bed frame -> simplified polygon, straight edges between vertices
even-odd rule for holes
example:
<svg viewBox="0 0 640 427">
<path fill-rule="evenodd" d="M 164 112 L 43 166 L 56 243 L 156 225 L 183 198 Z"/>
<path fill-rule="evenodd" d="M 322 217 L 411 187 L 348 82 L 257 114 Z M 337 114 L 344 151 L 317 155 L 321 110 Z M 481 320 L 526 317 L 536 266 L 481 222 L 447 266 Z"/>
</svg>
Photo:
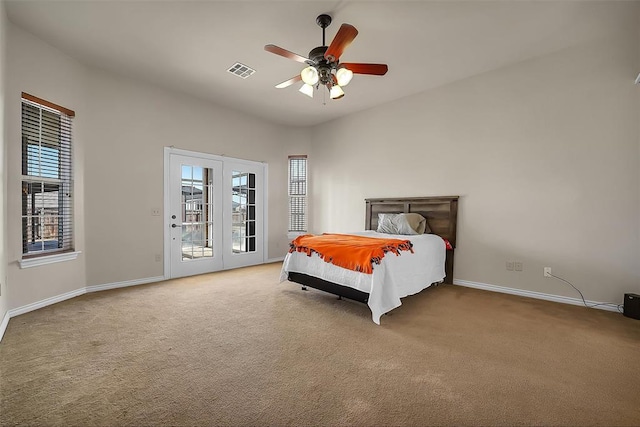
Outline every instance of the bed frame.
<svg viewBox="0 0 640 427">
<path fill-rule="evenodd" d="M 378 213 L 417 213 L 425 217 L 432 232 L 448 240 L 454 249 L 446 251 L 445 270 L 446 276 L 443 283 L 453 283 L 454 253 L 456 243 L 458 196 L 438 196 L 434 197 L 386 198 L 365 199 L 366 205 L 365 230 L 377 230 Z M 334 294 L 338 296 L 366 303 L 370 294 L 301 273 L 289 272 L 288 280 L 302 285 L 302 289 L 306 291 L 306 286 Z"/>
</svg>

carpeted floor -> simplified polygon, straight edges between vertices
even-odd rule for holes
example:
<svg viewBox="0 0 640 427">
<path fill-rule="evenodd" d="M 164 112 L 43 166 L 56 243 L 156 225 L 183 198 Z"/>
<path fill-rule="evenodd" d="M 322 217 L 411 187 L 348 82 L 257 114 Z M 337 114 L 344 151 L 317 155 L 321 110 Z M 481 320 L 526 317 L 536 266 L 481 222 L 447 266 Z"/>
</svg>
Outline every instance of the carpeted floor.
<svg viewBox="0 0 640 427">
<path fill-rule="evenodd" d="M 118 426 L 123 425 L 602 425 L 640 425 L 640 322 L 614 313 L 448 285 L 431 288 L 404 300 L 402 306 L 383 318 L 381 327 L 372 322 L 368 306 L 312 290 L 305 292 L 293 283 L 278 283 L 279 263 L 89 294 L 13 318 L 0 345 L 0 425 Z"/>
</svg>

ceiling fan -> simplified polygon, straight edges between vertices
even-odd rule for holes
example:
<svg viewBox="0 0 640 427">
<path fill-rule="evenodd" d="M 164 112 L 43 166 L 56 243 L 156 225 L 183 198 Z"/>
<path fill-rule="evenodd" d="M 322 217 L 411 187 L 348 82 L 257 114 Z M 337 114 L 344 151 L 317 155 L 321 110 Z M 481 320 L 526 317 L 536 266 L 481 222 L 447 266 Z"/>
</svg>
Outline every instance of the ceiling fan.
<svg viewBox="0 0 640 427">
<path fill-rule="evenodd" d="M 338 99 L 344 97 L 344 92 L 342 88 L 350 82 L 354 74 L 383 75 L 388 71 L 388 66 L 384 64 L 354 63 L 340 63 L 339 60 L 344 50 L 354 40 L 358 33 L 357 29 L 349 24 L 343 23 L 328 48 L 325 44 L 325 29 L 331 24 L 332 18 L 326 14 L 322 14 L 317 17 L 316 22 L 322 29 L 322 46 L 312 49 L 309 53 L 308 58 L 299 55 L 277 46 L 270 44 L 263 47 L 266 51 L 309 65 L 300 74 L 275 86 L 277 88 L 285 88 L 301 80 L 305 82 L 299 91 L 312 98 L 314 92 L 321 84 L 328 89 L 332 99 Z"/>
</svg>

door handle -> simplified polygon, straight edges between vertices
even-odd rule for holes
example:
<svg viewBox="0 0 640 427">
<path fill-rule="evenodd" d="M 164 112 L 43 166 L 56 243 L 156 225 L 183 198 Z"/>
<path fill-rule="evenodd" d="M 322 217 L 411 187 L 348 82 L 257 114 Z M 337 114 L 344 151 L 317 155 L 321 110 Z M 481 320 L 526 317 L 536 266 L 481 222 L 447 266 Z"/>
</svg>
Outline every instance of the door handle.
<svg viewBox="0 0 640 427">
<path fill-rule="evenodd" d="M 176 223 L 172 224 L 171 225 L 172 228 L 176 228 L 178 226 L 175 224 Z"/>
</svg>

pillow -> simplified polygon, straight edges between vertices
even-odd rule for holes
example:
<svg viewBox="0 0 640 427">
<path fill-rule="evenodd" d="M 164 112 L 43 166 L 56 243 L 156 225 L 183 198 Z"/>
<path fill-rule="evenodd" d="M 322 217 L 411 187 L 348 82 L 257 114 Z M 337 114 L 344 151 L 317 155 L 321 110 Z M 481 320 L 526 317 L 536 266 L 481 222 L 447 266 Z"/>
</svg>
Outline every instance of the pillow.
<svg viewBox="0 0 640 427">
<path fill-rule="evenodd" d="M 427 233 L 431 232 L 426 220 L 422 215 L 415 213 L 384 214 L 378 214 L 378 225 L 377 232 L 391 234 L 396 234 L 411 235 Z"/>
<path fill-rule="evenodd" d="M 414 235 L 424 232 L 426 225 L 426 220 L 421 216 L 417 214 L 386 214 L 380 213 L 378 216 L 378 225 L 377 232 L 391 234 Z"/>
<path fill-rule="evenodd" d="M 416 235 L 417 234 L 431 233 L 431 230 L 426 219 L 422 215 L 415 213 L 409 213 L 405 214 L 401 214 L 406 217 L 408 222 L 412 229 L 416 231 Z"/>
</svg>

